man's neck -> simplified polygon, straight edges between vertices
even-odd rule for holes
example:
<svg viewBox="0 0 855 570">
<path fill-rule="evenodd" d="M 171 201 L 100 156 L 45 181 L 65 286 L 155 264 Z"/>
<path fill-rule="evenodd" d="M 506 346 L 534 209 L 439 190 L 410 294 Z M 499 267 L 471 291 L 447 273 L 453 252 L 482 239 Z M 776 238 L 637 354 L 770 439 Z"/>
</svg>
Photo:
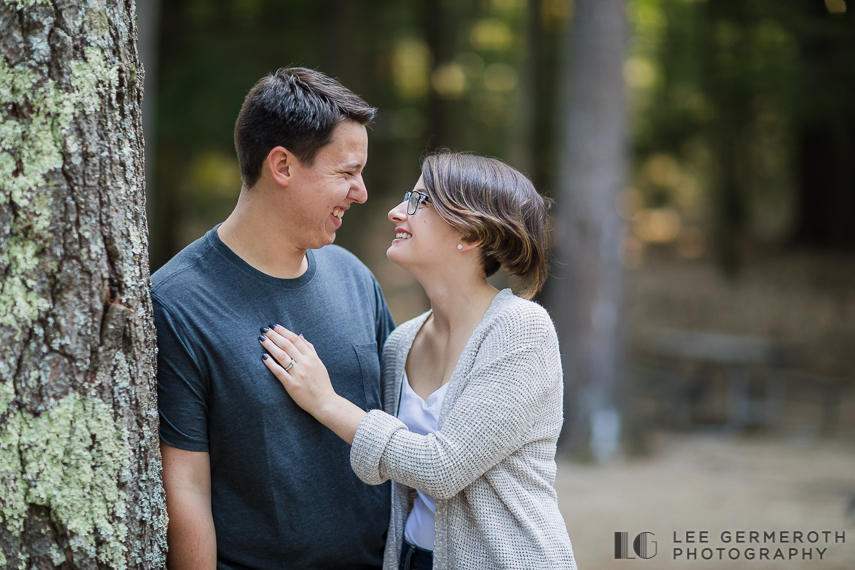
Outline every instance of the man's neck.
<svg viewBox="0 0 855 570">
<path fill-rule="evenodd" d="M 292 279 L 301 276 L 308 268 L 305 249 L 295 245 L 282 227 L 281 217 L 277 215 L 277 209 L 261 196 L 250 196 L 247 190 L 243 190 L 233 212 L 218 229 L 218 235 L 225 245 L 248 264 L 263 273 L 277 278 Z M 260 188 L 249 192 L 264 192 Z"/>
</svg>

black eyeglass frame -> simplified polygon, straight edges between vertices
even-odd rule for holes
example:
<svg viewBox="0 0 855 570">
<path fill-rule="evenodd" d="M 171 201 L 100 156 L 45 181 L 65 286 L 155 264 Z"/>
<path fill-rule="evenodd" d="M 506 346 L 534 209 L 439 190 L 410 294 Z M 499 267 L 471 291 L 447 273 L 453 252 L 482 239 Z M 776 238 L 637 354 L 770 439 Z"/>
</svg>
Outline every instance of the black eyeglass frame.
<svg viewBox="0 0 855 570">
<path fill-rule="evenodd" d="M 407 214 L 411 216 L 415 214 L 420 206 L 425 202 L 431 202 L 430 197 L 426 194 L 420 191 L 407 191 L 404 196 L 403 201 L 407 203 Z M 413 196 L 417 196 L 414 200 Z"/>
</svg>

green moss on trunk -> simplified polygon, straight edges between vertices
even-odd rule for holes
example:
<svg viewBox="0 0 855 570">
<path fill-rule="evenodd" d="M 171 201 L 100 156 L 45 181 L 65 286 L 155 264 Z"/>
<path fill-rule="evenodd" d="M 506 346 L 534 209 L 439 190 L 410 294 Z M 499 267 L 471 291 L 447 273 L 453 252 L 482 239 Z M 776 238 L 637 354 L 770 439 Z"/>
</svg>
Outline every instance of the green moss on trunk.
<svg viewBox="0 0 855 570">
<path fill-rule="evenodd" d="M 163 568 L 165 557 L 165 515 L 158 448 L 154 374 L 154 335 L 149 294 L 140 113 L 141 81 L 135 47 L 134 4 L 87 0 L 65 3 L 31 0 L 0 0 L 3 47 L 0 57 L 0 272 L 0 568 L 50 567 Z"/>
</svg>

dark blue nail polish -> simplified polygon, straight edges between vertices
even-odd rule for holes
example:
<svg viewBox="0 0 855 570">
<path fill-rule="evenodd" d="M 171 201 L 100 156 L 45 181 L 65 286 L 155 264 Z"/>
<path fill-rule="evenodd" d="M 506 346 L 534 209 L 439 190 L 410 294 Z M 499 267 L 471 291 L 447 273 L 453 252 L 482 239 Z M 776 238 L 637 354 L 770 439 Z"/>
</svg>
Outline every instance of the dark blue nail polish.
<svg viewBox="0 0 855 570">
<path fill-rule="evenodd" d="M 266 360 L 265 361 L 269 358 L 268 354 L 264 354 L 261 356 L 262 360 Z"/>
<path fill-rule="evenodd" d="M 261 327 L 260 331 L 263 333 L 266 333 L 270 330 L 266 327 Z"/>
<path fill-rule="evenodd" d="M 258 339 L 262 343 L 267 340 L 266 337 L 262 336 L 259 336 Z"/>
<path fill-rule="evenodd" d="M 275 329 L 278 325 L 274 323 L 271 323 L 267 326 L 271 329 Z"/>
</svg>

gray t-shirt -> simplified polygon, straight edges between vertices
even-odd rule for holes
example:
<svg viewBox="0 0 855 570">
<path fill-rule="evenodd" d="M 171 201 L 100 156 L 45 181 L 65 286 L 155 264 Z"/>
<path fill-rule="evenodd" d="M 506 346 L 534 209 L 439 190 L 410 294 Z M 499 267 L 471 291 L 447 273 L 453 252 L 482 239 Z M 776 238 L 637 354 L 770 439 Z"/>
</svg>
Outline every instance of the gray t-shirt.
<svg viewBox="0 0 855 570">
<path fill-rule="evenodd" d="M 296 405 L 262 361 L 259 328 L 275 321 L 310 340 L 328 369 L 335 391 L 366 410 L 382 408 L 379 354 L 394 324 L 374 276 L 356 257 L 336 245 L 308 251 L 308 270 L 297 279 L 280 279 L 258 272 L 222 243 L 215 228 L 183 250 L 152 276 L 152 294 L 158 341 L 158 389 L 161 439 L 172 447 L 210 453 L 213 510 L 219 569 L 351 569 L 381 567 L 390 502 L 388 485 L 370 486 L 360 481 L 350 468 L 348 445 Z"/>
</svg>

